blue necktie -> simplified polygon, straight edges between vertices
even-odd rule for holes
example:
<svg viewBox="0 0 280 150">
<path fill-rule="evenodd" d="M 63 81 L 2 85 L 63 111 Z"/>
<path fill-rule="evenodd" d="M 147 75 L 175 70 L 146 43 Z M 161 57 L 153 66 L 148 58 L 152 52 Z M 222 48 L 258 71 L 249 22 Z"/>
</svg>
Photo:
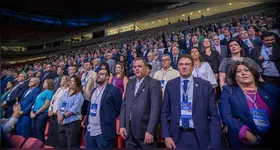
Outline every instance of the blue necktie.
<svg viewBox="0 0 280 150">
<path fill-rule="evenodd" d="M 189 80 L 184 80 L 183 83 L 183 89 L 186 95 L 183 94 L 183 102 L 187 103 L 188 102 L 188 98 L 187 94 L 188 84 Z M 189 119 L 187 118 L 182 118 L 182 125 L 184 128 L 188 128 L 189 126 Z"/>
</svg>

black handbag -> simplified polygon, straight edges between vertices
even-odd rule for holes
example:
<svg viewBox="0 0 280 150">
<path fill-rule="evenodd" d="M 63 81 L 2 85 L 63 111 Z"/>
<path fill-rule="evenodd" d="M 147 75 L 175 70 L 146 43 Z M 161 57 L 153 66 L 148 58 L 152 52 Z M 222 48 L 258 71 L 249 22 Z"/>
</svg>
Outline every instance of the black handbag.
<svg viewBox="0 0 280 150">
<path fill-rule="evenodd" d="M 222 129 L 221 135 L 222 133 L 221 138 L 222 142 L 221 140 L 222 148 L 231 148 L 230 141 L 229 142 L 228 128 L 227 126 L 223 126 Z"/>
</svg>

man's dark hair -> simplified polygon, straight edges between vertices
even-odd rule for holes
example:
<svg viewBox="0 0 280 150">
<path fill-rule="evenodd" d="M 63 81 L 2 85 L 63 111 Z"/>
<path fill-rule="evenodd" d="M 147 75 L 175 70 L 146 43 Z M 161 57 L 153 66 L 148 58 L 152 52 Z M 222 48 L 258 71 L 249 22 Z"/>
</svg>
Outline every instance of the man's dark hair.
<svg viewBox="0 0 280 150">
<path fill-rule="evenodd" d="M 184 54 L 180 55 L 177 61 L 177 65 L 178 63 L 180 60 L 180 59 L 185 58 L 187 58 L 191 60 L 192 64 L 192 67 L 194 65 L 194 61 L 192 57 L 190 56 L 192 55 L 187 54 Z"/>
<path fill-rule="evenodd" d="M 134 61 L 136 61 L 141 60 L 144 64 L 144 66 L 147 66 L 147 63 L 145 59 L 141 57 L 137 57 L 137 59 L 136 57 Z"/>
<path fill-rule="evenodd" d="M 147 64 L 147 66 L 151 71 L 152 69 L 152 65 L 151 64 Z"/>
<path fill-rule="evenodd" d="M 274 36 L 275 38 L 275 34 L 271 32 L 266 31 L 262 33 L 261 38 L 262 40 L 266 37 Z"/>
</svg>

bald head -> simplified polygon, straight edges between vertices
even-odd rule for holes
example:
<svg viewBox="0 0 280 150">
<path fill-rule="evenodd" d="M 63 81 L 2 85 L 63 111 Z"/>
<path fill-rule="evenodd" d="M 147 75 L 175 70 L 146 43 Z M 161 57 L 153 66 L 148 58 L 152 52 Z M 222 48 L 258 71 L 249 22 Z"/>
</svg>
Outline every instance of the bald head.
<svg viewBox="0 0 280 150">
<path fill-rule="evenodd" d="M 35 77 L 34 77 L 30 79 L 29 83 L 29 87 L 38 87 L 40 83 L 40 82 L 39 78 Z"/>
</svg>

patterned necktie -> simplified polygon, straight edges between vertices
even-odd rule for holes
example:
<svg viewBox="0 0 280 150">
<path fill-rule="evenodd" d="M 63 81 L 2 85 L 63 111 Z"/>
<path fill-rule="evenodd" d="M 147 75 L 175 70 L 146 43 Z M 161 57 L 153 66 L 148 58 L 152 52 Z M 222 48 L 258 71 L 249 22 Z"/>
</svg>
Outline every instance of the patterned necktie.
<svg viewBox="0 0 280 150">
<path fill-rule="evenodd" d="M 140 79 L 139 81 L 137 80 L 136 79 L 136 84 L 134 96 L 135 96 L 140 86 Z"/>
<path fill-rule="evenodd" d="M 187 94 L 188 84 L 189 80 L 184 80 L 183 83 L 183 88 L 184 92 L 186 95 L 183 94 L 183 102 L 186 103 L 188 102 L 188 98 Z M 187 118 L 182 118 L 182 125 L 184 128 L 188 128 L 189 126 L 189 119 Z"/>
<path fill-rule="evenodd" d="M 174 67 L 176 67 L 177 61 L 177 57 L 174 57 Z"/>
</svg>

